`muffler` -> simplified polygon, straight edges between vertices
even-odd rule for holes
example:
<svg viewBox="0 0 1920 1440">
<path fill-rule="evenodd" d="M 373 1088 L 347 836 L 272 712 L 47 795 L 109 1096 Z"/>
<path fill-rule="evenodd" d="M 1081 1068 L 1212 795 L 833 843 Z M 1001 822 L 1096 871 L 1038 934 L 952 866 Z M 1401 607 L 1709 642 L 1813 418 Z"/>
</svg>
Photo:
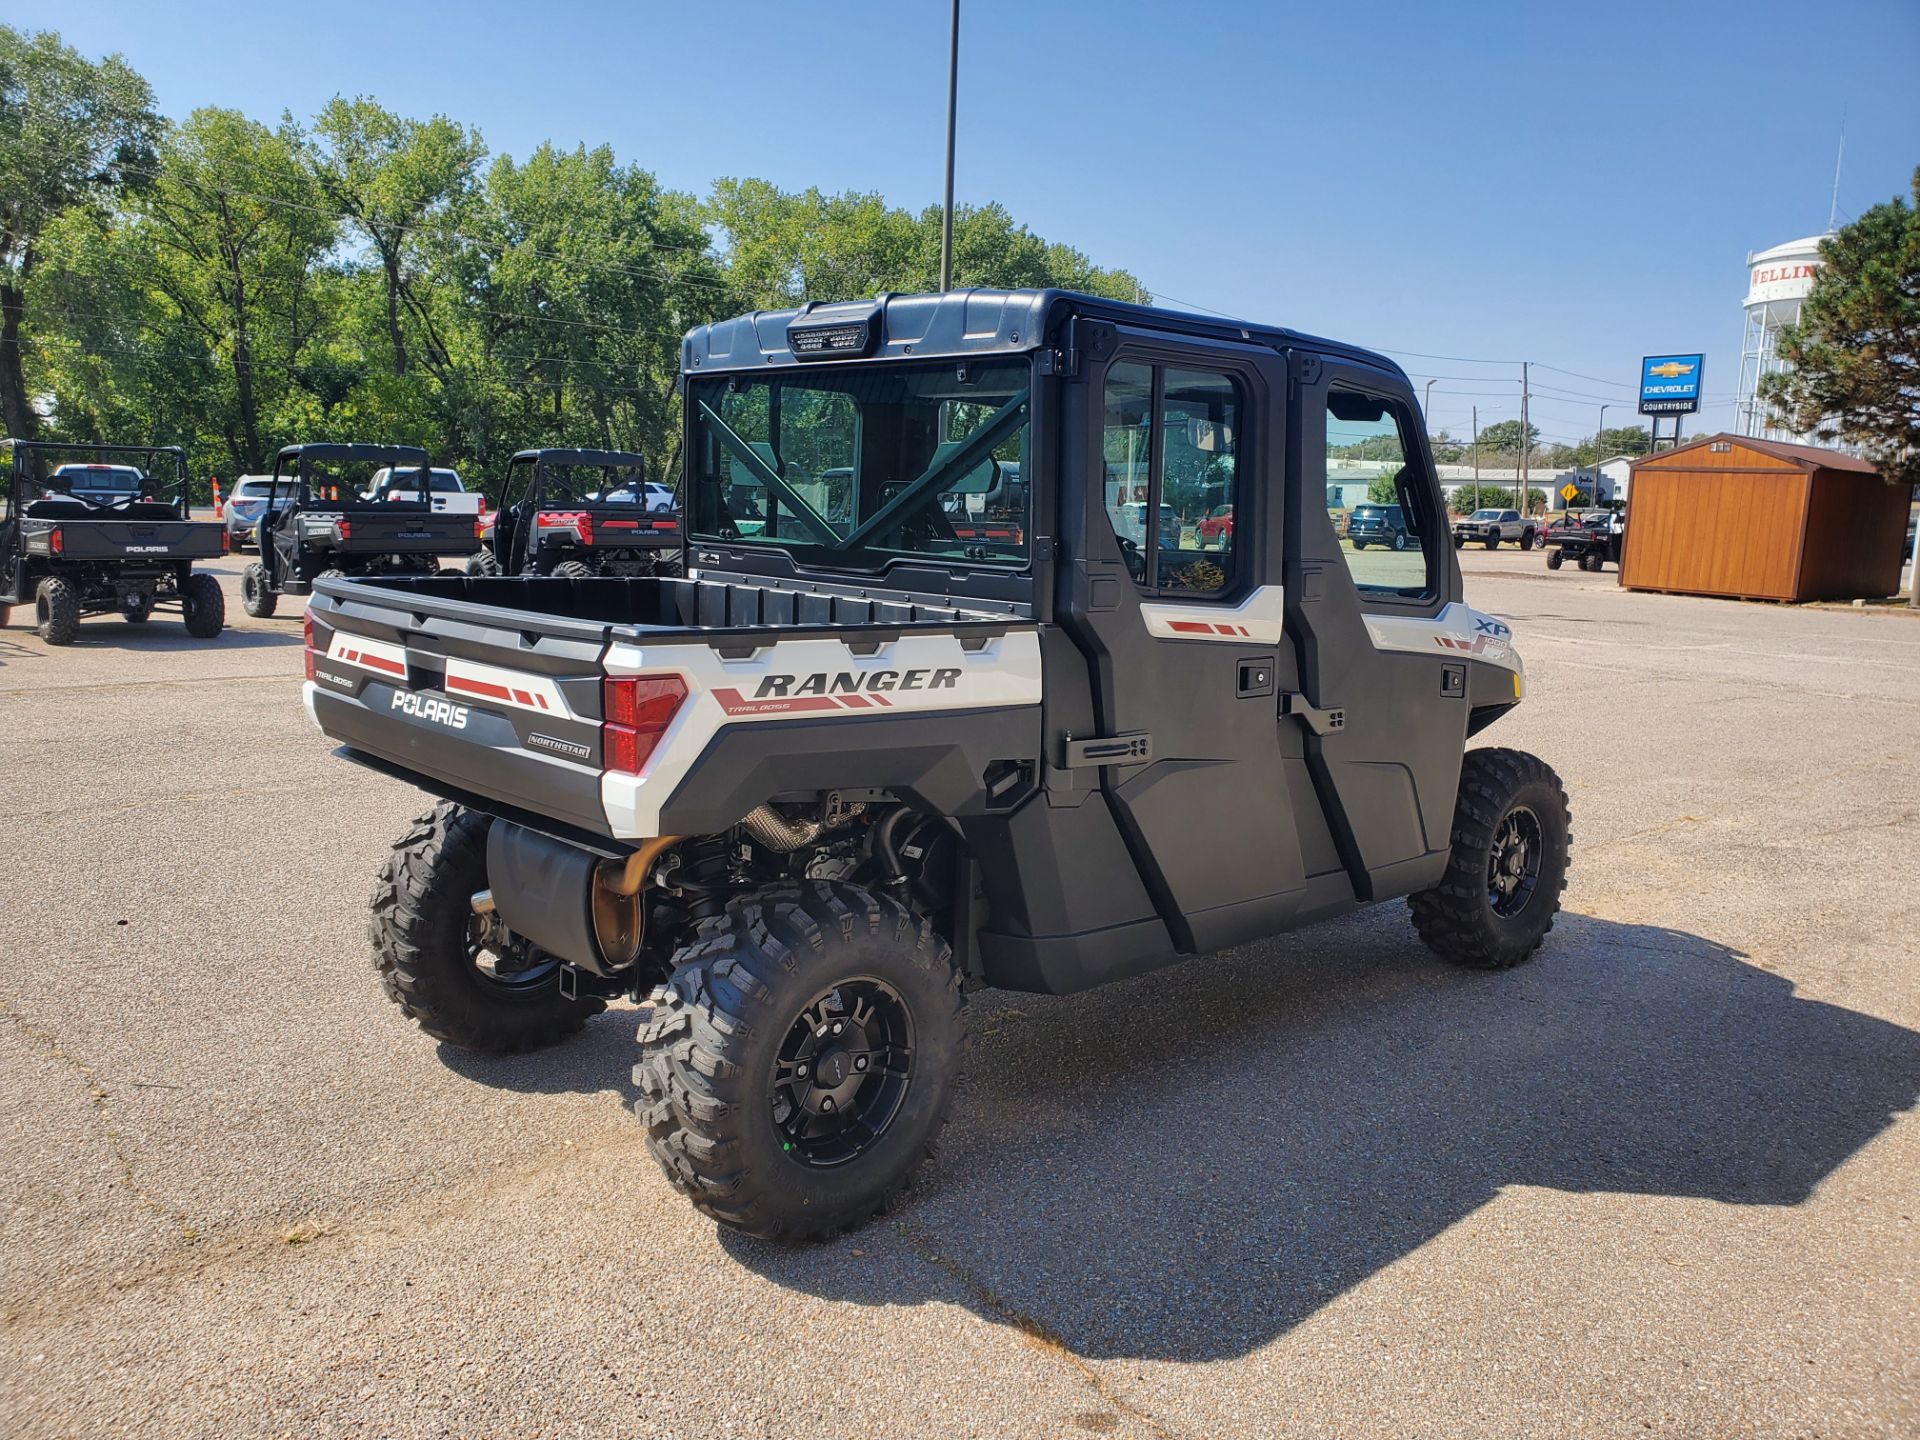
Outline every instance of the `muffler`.
<svg viewBox="0 0 1920 1440">
<path fill-rule="evenodd" d="M 627 969 L 637 961 L 645 936 L 644 890 L 654 862 L 681 837 L 651 838 L 624 859 L 610 860 L 519 825 L 497 819 L 488 832 L 488 901 L 506 927 L 552 955 L 596 975 L 605 976 Z"/>
</svg>

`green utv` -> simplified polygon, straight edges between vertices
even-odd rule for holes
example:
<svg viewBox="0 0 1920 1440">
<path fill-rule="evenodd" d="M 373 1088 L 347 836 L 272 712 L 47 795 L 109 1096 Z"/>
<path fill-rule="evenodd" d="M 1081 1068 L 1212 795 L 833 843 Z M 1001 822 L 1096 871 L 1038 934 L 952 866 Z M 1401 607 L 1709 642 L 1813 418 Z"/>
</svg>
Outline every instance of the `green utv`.
<svg viewBox="0 0 1920 1440">
<path fill-rule="evenodd" d="M 1524 676 L 1506 624 L 1466 606 L 1440 492 L 1408 378 L 1380 355 L 1304 335 L 1053 292 L 973 291 L 766 312 L 693 330 L 684 340 L 685 575 L 545 579 L 514 575 L 318 579 L 308 613 L 306 708 L 343 755 L 440 797 L 394 848 L 372 903 L 373 958 L 390 996 L 430 1034 L 452 1045 L 515 1052 L 560 1040 L 616 996 L 640 1001 L 636 1109 L 666 1176 L 709 1216 L 756 1236 L 819 1236 L 867 1219 L 904 1190 L 929 1155 L 951 1105 L 969 985 L 1066 993 L 1405 895 L 1419 936 L 1448 961 L 1492 970 L 1524 961 L 1552 926 L 1567 871 L 1570 816 L 1559 779 L 1536 757 L 1466 742 L 1521 700 Z M 1402 457 L 1394 483 L 1411 543 L 1401 550 L 1343 551 L 1324 508 L 1328 452 L 1368 441 Z M 1235 525 L 1205 544 L 1189 521 L 1230 505 Z"/>
</svg>

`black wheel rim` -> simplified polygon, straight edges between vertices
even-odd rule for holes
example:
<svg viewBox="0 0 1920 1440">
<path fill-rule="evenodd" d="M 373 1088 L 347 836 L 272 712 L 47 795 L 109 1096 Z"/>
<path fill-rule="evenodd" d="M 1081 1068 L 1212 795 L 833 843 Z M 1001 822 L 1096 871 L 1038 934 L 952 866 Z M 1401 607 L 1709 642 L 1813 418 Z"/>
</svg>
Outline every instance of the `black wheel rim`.
<svg viewBox="0 0 1920 1440">
<path fill-rule="evenodd" d="M 912 1079 L 913 1031 L 911 1014 L 897 990 L 875 977 L 848 979 L 820 994 L 801 1010 L 782 1040 L 769 1090 L 772 1117 L 785 1154 L 805 1166 L 823 1168 L 848 1163 L 876 1143 L 899 1113 Z"/>
<path fill-rule="evenodd" d="M 1524 806 L 1516 806 L 1507 813 L 1496 829 L 1488 866 L 1489 902 L 1495 914 L 1505 918 L 1516 916 L 1525 910 L 1537 888 L 1544 847 L 1541 825 L 1534 811 Z"/>
<path fill-rule="evenodd" d="M 469 965 L 483 986 L 502 995 L 519 998 L 534 998 L 554 985 L 560 965 L 559 961 L 509 930 L 493 915 L 473 915 L 469 921 L 466 948 Z"/>
</svg>

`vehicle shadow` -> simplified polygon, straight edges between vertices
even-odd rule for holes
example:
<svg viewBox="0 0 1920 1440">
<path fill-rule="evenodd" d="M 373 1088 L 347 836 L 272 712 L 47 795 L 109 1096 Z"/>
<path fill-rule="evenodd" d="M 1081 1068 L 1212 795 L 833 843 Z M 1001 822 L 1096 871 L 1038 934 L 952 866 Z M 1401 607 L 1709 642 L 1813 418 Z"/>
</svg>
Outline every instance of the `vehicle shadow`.
<svg viewBox="0 0 1920 1440">
<path fill-rule="evenodd" d="M 630 1104 L 640 1093 L 631 1080 L 640 1014 L 632 1006 L 618 1005 L 590 1019 L 581 1031 L 560 1044 L 521 1055 L 492 1055 L 440 1043 L 435 1048 L 439 1062 L 456 1075 L 486 1087 L 532 1094 L 592 1094 L 613 1091 L 623 1104 Z M 639 1148 L 641 1135 L 636 1128 L 634 1141 Z"/>
<path fill-rule="evenodd" d="M 895 1259 L 849 1263 L 846 1245 L 786 1247 L 723 1234 L 723 1244 L 745 1266 L 781 1285 L 838 1301 L 883 1305 L 962 1299 L 986 1318 L 1044 1332 L 1083 1357 L 1204 1361 L 1245 1355 L 1446 1230 L 1510 1185 L 1709 1199 L 1740 1205 L 1795 1206 L 1920 1095 L 1920 1032 L 1797 995 L 1790 983 L 1713 940 L 1678 931 L 1566 914 L 1532 964 L 1494 976 L 1454 971 L 1423 955 L 1397 906 L 1383 909 L 1074 998 L 989 997 L 977 1004 L 968 1079 L 934 1183 L 862 1244 Z"/>
</svg>

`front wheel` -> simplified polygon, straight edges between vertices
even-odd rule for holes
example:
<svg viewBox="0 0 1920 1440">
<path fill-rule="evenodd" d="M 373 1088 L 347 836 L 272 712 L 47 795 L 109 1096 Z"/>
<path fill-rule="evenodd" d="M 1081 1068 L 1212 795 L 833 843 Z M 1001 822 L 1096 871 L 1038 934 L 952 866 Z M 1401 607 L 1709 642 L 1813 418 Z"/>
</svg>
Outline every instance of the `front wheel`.
<svg viewBox="0 0 1920 1440">
<path fill-rule="evenodd" d="M 480 577 L 497 576 L 502 573 L 502 565 L 491 547 L 484 547 L 466 560 L 464 567 L 465 573 L 470 576 Z"/>
<path fill-rule="evenodd" d="M 196 573 L 190 575 L 182 593 L 183 621 L 188 634 L 195 639 L 209 639 L 217 637 L 224 628 L 225 616 L 224 592 L 217 578 L 212 574 Z"/>
<path fill-rule="evenodd" d="M 586 563 L 576 560 L 567 560 L 556 564 L 551 572 L 552 576 L 557 578 L 586 579 L 594 577 L 594 571 Z"/>
<path fill-rule="evenodd" d="M 1366 541 L 1356 539 L 1352 541 L 1353 548 L 1357 551 L 1364 551 L 1367 547 Z"/>
<path fill-rule="evenodd" d="M 1571 844 L 1570 809 L 1559 777 L 1545 762 L 1526 752 L 1498 748 L 1473 750 L 1465 756 L 1457 795 L 1449 866 L 1437 886 L 1409 898 L 1415 927 L 1428 946 L 1449 962 L 1470 968 L 1506 969 L 1528 959 L 1551 930 L 1565 885 Z"/>
<path fill-rule="evenodd" d="M 375 967 L 389 998 L 429 1036 L 460 1048 L 493 1053 L 518 1053 L 552 1043 L 577 1030 L 605 1005 L 599 998 L 570 999 L 560 994 L 560 962 L 505 928 L 496 913 L 476 914 L 472 896 L 487 887 L 486 839 L 492 817 L 444 801 L 419 818 L 395 845 L 374 892 L 369 931 Z"/>
<path fill-rule="evenodd" d="M 1459 535 L 1455 535 L 1452 542 L 1455 549 L 1458 550 L 1463 548 L 1465 543 L 1465 538 Z"/>
<path fill-rule="evenodd" d="M 1405 533 L 1396 531 L 1391 539 L 1391 548 L 1397 552 L 1403 551 L 1407 548 L 1408 538 Z"/>
<path fill-rule="evenodd" d="M 1485 539 L 1485 548 L 1490 551 L 1497 550 L 1501 542 L 1501 537 L 1496 534 Z"/>
<path fill-rule="evenodd" d="M 253 562 L 248 565 L 243 573 L 241 584 L 242 602 L 246 614 L 255 618 L 268 618 L 273 616 L 277 607 L 277 597 L 270 584 L 264 565 L 259 562 Z"/>
<path fill-rule="evenodd" d="M 649 1147 L 670 1181 L 704 1213 L 731 1229 L 766 1238 L 818 1238 L 864 1223 L 905 1192 L 931 1154 L 948 1114 L 965 1043 L 964 998 L 950 948 L 926 920 L 890 898 L 844 883 L 814 881 L 774 886 L 736 898 L 679 952 L 671 979 L 653 992 L 639 1038 L 636 1112 L 647 1128 Z"/>
<path fill-rule="evenodd" d="M 1564 562 L 1564 552 L 1558 548 L 1551 548 L 1548 553 L 1546 559 L 1547 568 L 1551 570 L 1557 570 L 1561 568 Z"/>
</svg>

